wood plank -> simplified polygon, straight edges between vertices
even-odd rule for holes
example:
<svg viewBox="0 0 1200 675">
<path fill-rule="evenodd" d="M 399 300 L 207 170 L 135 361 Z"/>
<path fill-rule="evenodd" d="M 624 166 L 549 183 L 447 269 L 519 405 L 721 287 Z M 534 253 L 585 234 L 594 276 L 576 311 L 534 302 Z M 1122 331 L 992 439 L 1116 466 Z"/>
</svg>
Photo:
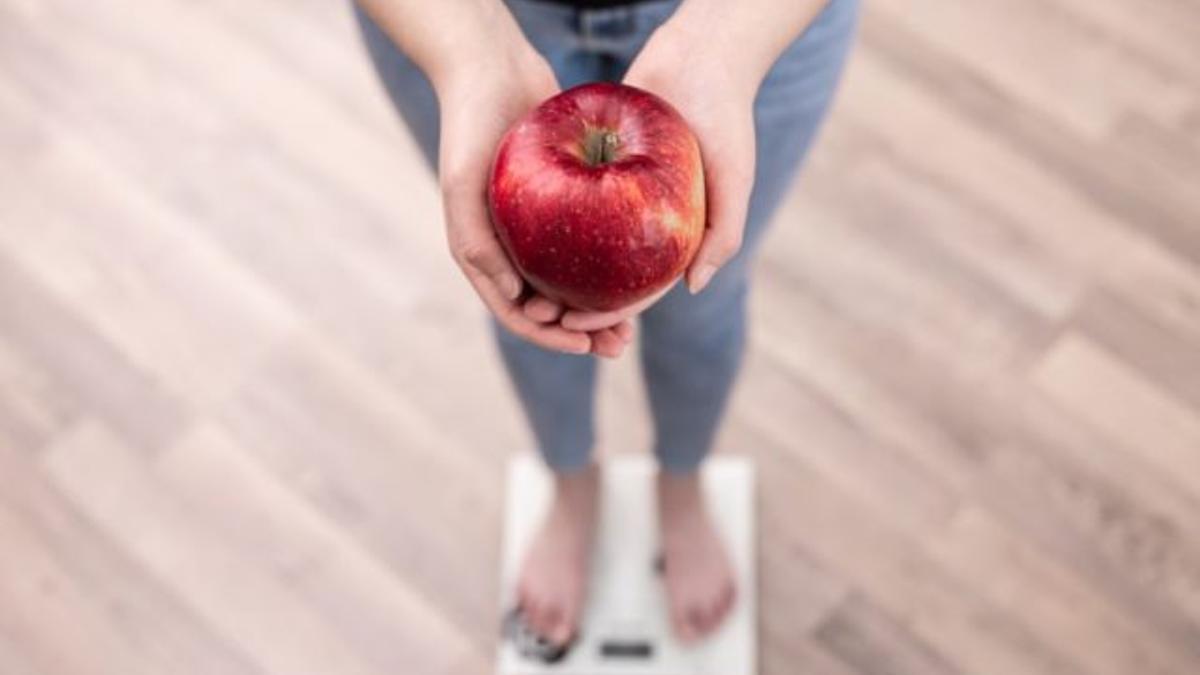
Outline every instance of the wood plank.
<svg viewBox="0 0 1200 675">
<path fill-rule="evenodd" d="M 27 370 L 42 371 L 48 379 L 45 406 L 54 406 L 65 411 L 64 418 L 77 416 L 83 409 L 102 419 L 139 448 L 150 450 L 165 442 L 186 422 L 187 406 L 172 392 L 164 390 L 163 383 L 153 378 L 76 312 L 72 304 L 55 293 L 8 256 L 7 250 L 0 246 L 0 321 L 0 335 L 16 357 L 30 364 Z M 22 388 L 25 396 L 35 390 Z"/>
<path fill-rule="evenodd" d="M 1154 315 L 1151 310 L 1135 298 L 1128 298 L 1104 288 L 1095 288 L 1081 303 L 1071 321 L 1074 327 L 1140 371 L 1145 376 L 1195 411 L 1200 411 L 1200 349 L 1196 348 L 1200 333 L 1177 330 Z"/>
<path fill-rule="evenodd" d="M 750 355 L 744 376 L 756 384 L 734 403 L 736 437 L 743 437 L 749 428 L 788 450 L 783 457 L 786 461 L 803 463 L 823 475 L 830 482 L 871 506 L 879 517 L 916 534 L 940 528 L 958 507 L 960 496 L 935 473 L 928 470 L 892 444 L 874 434 L 869 421 L 848 410 L 789 367 L 790 363 L 777 350 L 760 355 Z M 788 401 L 788 415 L 780 415 L 771 401 Z M 741 447 L 740 452 L 754 452 L 753 447 Z"/>
<path fill-rule="evenodd" d="M 950 665 L 933 649 L 913 636 L 901 624 L 859 594 L 852 594 L 843 602 L 814 630 L 815 639 L 833 653 L 863 673 L 885 675 L 951 675 L 961 672 Z"/>
<path fill-rule="evenodd" d="M 1093 342 L 1076 334 L 1068 333 L 1055 345 L 1032 375 L 1034 383 L 1053 397 L 1066 409 L 1095 427 L 1107 437 L 1118 440 L 1137 458 L 1158 470 L 1164 482 L 1175 484 L 1193 495 L 1200 495 L 1200 426 L 1200 420 L 1195 413 L 1165 393 Z"/>
<path fill-rule="evenodd" d="M 790 333 L 808 342 L 799 346 L 790 338 L 792 361 L 807 377 L 812 372 L 848 406 L 862 405 L 858 392 L 828 374 L 856 370 L 871 373 L 885 392 L 889 424 L 900 431 L 897 447 L 937 468 L 951 480 L 966 482 L 961 488 L 1036 535 L 1038 542 L 1077 565 L 1094 583 L 1105 586 L 1129 611 L 1150 617 L 1182 644 L 1196 645 L 1196 626 L 1187 619 L 1195 610 L 1190 590 L 1200 566 L 1200 552 L 1190 543 L 1196 536 L 1196 502 L 1127 462 L 1102 461 L 1096 450 L 1108 443 L 1073 426 L 1063 426 L 1061 413 L 1052 404 L 1001 378 L 982 377 L 959 365 L 947 354 L 931 354 L 908 348 L 881 329 L 842 320 L 798 294 L 791 295 L 789 316 L 800 327 Z M 838 361 L 828 355 L 838 355 L 850 363 L 841 372 L 830 369 Z M 941 426 L 940 436 L 929 430 L 930 425 Z"/>
<path fill-rule="evenodd" d="M 101 425 L 88 423 L 61 439 L 45 456 L 44 466 L 55 485 L 79 508 L 88 512 L 105 535 L 113 538 L 156 578 L 176 591 L 187 605 L 239 649 L 251 655 L 257 665 L 267 672 L 364 674 L 379 672 L 339 634 L 334 624 L 292 588 L 285 575 L 241 554 L 229 529 L 234 523 L 214 521 L 188 507 L 153 471 L 147 460 L 127 447 Z"/>
<path fill-rule="evenodd" d="M 1184 77 L 1200 68 L 1200 51 L 1194 38 L 1193 27 L 1200 18 L 1200 12 L 1190 3 L 1164 1 L 1135 5 L 1117 0 L 1054 0 L 1053 5 L 1057 5 L 1070 15 L 1070 19 L 1093 36 L 1094 40 L 1116 44 L 1121 51 L 1141 61 L 1154 70 Z"/>
<path fill-rule="evenodd" d="M 1200 267 L 1191 264 L 1176 253 L 1150 242 L 1143 242 L 1143 245 L 1131 246 L 1106 266 L 1100 286 L 1105 292 L 1114 294 L 1143 310 L 1145 314 L 1166 329 L 1179 334 L 1189 340 L 1193 338 L 1200 339 Z"/>
<path fill-rule="evenodd" d="M 27 655 L 27 648 L 23 645 L 19 644 L 10 636 L 0 630 L 0 666 L 7 675 L 37 675 L 41 674 Z"/>
<path fill-rule="evenodd" d="M 1110 602 L 1105 596 L 1103 588 L 1086 584 L 1072 571 L 1053 560 L 983 509 L 970 505 L 961 510 L 944 531 L 925 540 L 930 555 L 949 566 L 971 576 L 974 588 L 995 604 L 1043 628 L 1044 638 L 1056 644 L 1087 647 L 1073 650 L 1074 658 L 1082 664 L 1081 672 L 1118 675 L 1134 672 L 1172 674 L 1185 672 L 1190 657 L 1162 638 L 1152 626 L 1142 623 Z"/>
<path fill-rule="evenodd" d="M 806 675 L 866 675 L 869 671 L 857 670 L 830 653 L 823 645 L 816 643 L 810 636 L 793 637 L 787 642 L 785 648 L 774 648 L 764 649 L 761 664 L 763 675 L 788 675 L 802 672 Z"/>
<path fill-rule="evenodd" d="M 455 444 L 407 403 L 407 396 L 388 388 L 370 372 L 324 342 L 307 338 L 284 349 L 245 385 L 218 416 L 234 438 L 285 483 L 349 531 L 390 568 L 412 581 L 451 621 L 478 640 L 490 642 L 498 621 L 496 569 L 502 468 L 508 449 L 500 447 L 467 448 Z"/>
<path fill-rule="evenodd" d="M 788 508 L 761 514 L 763 531 L 794 539 L 822 566 L 835 572 L 883 608 L 962 672 L 1078 673 L 1078 667 L 1052 644 L 1044 643 L 1020 618 L 998 611 L 973 593 L 969 578 L 956 575 L 925 556 L 915 540 L 882 519 L 808 467 L 779 460 L 786 451 L 765 438 L 748 435 L 760 452 L 760 486 L 765 494 L 792 495 Z"/>
<path fill-rule="evenodd" d="M 475 644 L 450 625 L 406 578 L 395 573 L 352 538 L 342 523 L 328 519 L 277 480 L 217 428 L 199 426 L 163 455 L 155 469 L 162 476 L 164 487 L 222 531 L 241 558 L 282 578 L 287 586 L 342 636 L 350 647 L 372 665 L 373 672 L 447 673 L 469 661 L 484 671 L 491 653 L 478 650 Z"/>
<path fill-rule="evenodd" d="M 1187 70 L 1165 72 L 1132 56 L 1120 43 L 1096 38 L 1092 29 L 1055 3 L 979 0 L 968 5 L 947 0 L 937 0 L 914 7 L 890 0 L 882 1 L 866 22 L 867 32 L 878 38 L 871 21 L 885 19 L 889 30 L 902 27 L 898 37 L 910 31 L 935 49 L 951 53 L 954 67 L 969 68 L 994 83 L 1022 107 L 1054 119 L 1066 133 L 1093 141 L 1109 131 L 1123 112 L 1133 109 L 1147 109 L 1164 116 L 1176 115 L 1194 98 Z"/>
<path fill-rule="evenodd" d="M 270 341 L 290 329 L 293 319 L 288 309 L 244 271 L 231 262 L 184 221 L 174 217 L 112 171 L 106 161 L 85 146 L 60 137 L 36 166 L 27 167 L 25 173 L 62 197 L 51 200 L 36 192 L 23 196 L 9 189 L 0 216 L 11 223 L 0 231 L 0 247 L 56 293 L 142 369 L 171 384 L 179 396 L 199 405 L 217 400 L 233 387 L 243 365 L 256 359 Z"/>
<path fill-rule="evenodd" d="M 47 478 L 32 456 L 0 442 L 0 532 L 4 533 L 5 555 L 0 556 L 0 578 L 5 586 L 0 622 L 0 668 L 5 674 L 23 667 L 48 673 L 216 673 L 235 675 L 262 675 L 263 671 L 180 602 L 172 588 L 156 579 L 119 545 L 95 527 L 91 514 L 68 501 Z"/>
<path fill-rule="evenodd" d="M 919 268 L 932 270 L 938 278 L 984 306 L 1024 323 L 1062 316 L 1070 309 L 1089 277 L 1063 260 L 1063 256 L 1011 217 L 906 156 L 889 150 L 887 141 L 873 127 L 842 118 L 831 123 L 818 152 L 786 208 L 806 225 L 784 223 L 770 236 L 786 242 L 787 231 L 835 226 L 852 227 L 886 244 L 888 255 L 913 259 Z"/>
<path fill-rule="evenodd" d="M 12 447 L 21 449 L 31 453 L 37 450 L 58 431 L 63 429 L 78 413 L 76 402 L 63 391 L 56 388 L 53 378 L 34 362 L 27 359 L 0 338 L 0 381 L 6 384 L 0 388 L 0 435 Z"/>
<path fill-rule="evenodd" d="M 986 126 L 996 141 L 1005 140 L 1008 148 L 1021 148 L 1025 163 L 1034 162 L 1038 171 L 1048 173 L 1046 186 L 1031 186 L 1025 180 L 1009 183 L 1004 172 L 959 174 L 960 179 L 979 180 L 988 175 L 990 186 L 984 193 L 1036 212 L 1033 223 L 1055 222 L 1056 228 L 1043 228 L 1066 235 L 1082 221 L 1062 218 L 1047 198 L 1064 188 L 1075 194 L 1068 201 L 1082 200 L 1088 210 L 1102 211 L 1083 221 L 1095 235 L 1120 236 L 1098 225 L 1105 220 L 1115 220 L 1157 239 L 1194 262 L 1200 261 L 1200 248 L 1191 225 L 1195 205 L 1190 183 L 1147 161 L 1136 152 L 1118 151 L 1096 162 L 1097 146 L 1043 112 L 1014 103 L 1010 94 L 962 63 L 963 52 L 971 52 L 972 48 L 959 48 L 959 53 L 949 53 L 930 45 L 928 33 L 919 36 L 896 21 L 880 18 L 874 25 L 868 21 L 864 27 L 864 41 L 870 48 L 865 54 L 874 54 L 902 82 L 908 81 L 937 96 L 937 101 L 962 122 L 970 119 L 972 126 Z M 954 127 L 945 127 L 937 131 L 939 139 L 950 133 L 957 141 L 946 145 L 951 153 L 968 150 L 967 138 Z M 1066 245 L 1088 250 L 1102 242 L 1074 237 Z M 1186 87 L 1181 102 L 1170 104 L 1185 109 L 1191 104 Z M 960 165 L 985 168 L 979 156 Z M 914 136 L 907 143 L 920 140 Z"/>
</svg>

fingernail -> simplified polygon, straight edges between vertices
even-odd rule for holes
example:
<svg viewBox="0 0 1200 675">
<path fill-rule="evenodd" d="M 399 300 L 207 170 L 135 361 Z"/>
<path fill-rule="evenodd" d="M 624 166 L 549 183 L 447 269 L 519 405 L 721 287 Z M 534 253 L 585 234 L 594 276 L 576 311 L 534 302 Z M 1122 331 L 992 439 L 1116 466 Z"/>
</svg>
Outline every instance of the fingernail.
<svg viewBox="0 0 1200 675">
<path fill-rule="evenodd" d="M 689 289 L 692 294 L 698 294 L 708 284 L 716 269 L 716 267 L 710 264 L 706 264 L 694 275 L 692 283 Z"/>
<path fill-rule="evenodd" d="M 503 273 L 497 277 L 498 285 L 501 291 L 508 300 L 516 300 L 520 294 L 522 289 L 522 283 L 513 273 Z"/>
</svg>

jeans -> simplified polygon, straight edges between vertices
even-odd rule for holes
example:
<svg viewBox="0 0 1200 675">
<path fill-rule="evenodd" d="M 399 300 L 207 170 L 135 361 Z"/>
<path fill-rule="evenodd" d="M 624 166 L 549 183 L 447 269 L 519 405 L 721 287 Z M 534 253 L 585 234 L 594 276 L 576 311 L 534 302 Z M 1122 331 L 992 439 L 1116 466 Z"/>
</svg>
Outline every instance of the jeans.
<svg viewBox="0 0 1200 675">
<path fill-rule="evenodd" d="M 640 316 L 640 356 L 655 428 L 654 452 L 663 471 L 685 473 L 695 470 L 710 450 L 738 371 L 746 343 L 746 304 L 750 283 L 750 267 L 762 235 L 809 148 L 833 96 L 854 33 L 858 0 L 831 0 L 806 31 L 789 46 L 764 78 L 754 103 L 757 161 L 742 250 L 715 275 L 704 291 L 693 297 L 680 282 Z M 619 80 L 650 34 L 674 12 L 679 0 L 654 0 L 615 8 L 584 10 L 533 0 L 508 0 L 508 5 L 531 44 L 547 59 L 563 88 L 593 80 Z M 588 466 L 595 436 L 593 418 L 596 357 L 555 353 L 521 340 L 493 321 L 498 346 L 546 463 L 556 472 L 570 473 Z M 436 168 L 439 106 L 428 80 L 359 9 L 357 14 L 368 52 L 395 107 L 415 137 L 430 166 Z"/>
</svg>

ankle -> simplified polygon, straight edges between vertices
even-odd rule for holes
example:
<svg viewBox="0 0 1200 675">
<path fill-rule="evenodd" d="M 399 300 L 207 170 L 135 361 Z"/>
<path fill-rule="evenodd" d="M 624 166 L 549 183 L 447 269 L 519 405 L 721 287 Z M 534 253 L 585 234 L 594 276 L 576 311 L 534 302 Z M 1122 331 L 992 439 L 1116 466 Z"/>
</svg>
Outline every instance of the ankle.
<svg viewBox="0 0 1200 675">
<path fill-rule="evenodd" d="M 702 483 L 698 472 L 676 473 L 660 471 L 657 480 L 658 493 L 661 499 L 674 502 L 700 500 L 703 495 Z"/>
<path fill-rule="evenodd" d="M 554 479 L 555 499 L 568 504 L 576 504 L 590 501 L 595 494 L 599 476 L 599 468 L 595 463 L 591 463 L 582 469 L 566 473 L 555 473 Z"/>
</svg>

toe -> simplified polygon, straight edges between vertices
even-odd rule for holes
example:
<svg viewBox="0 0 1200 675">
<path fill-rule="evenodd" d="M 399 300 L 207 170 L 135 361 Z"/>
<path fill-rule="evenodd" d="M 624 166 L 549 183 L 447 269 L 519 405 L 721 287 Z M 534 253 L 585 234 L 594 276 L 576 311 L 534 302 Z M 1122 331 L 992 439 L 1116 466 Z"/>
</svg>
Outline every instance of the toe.
<svg viewBox="0 0 1200 675">
<path fill-rule="evenodd" d="M 688 616 L 688 613 L 681 607 L 676 606 L 672 608 L 671 616 L 673 629 L 680 642 L 685 643 L 692 642 L 696 637 L 695 631 Z"/>
<path fill-rule="evenodd" d="M 731 610 L 736 595 L 732 584 L 728 583 L 723 585 L 708 604 L 705 613 L 706 624 L 704 630 L 706 634 L 718 630 Z"/>
<path fill-rule="evenodd" d="M 580 617 L 581 609 L 579 602 L 574 602 L 565 606 L 560 618 L 552 630 L 551 635 L 551 640 L 558 645 L 564 645 L 570 641 L 576 633 Z"/>
<path fill-rule="evenodd" d="M 560 606 L 555 603 L 549 603 L 543 610 L 539 627 L 539 634 L 543 637 L 557 644 L 562 644 L 562 641 L 557 638 L 559 631 L 559 627 L 563 622 L 563 613 Z"/>
<path fill-rule="evenodd" d="M 688 620 L 695 638 L 700 638 L 706 636 L 709 632 L 711 625 L 711 618 L 707 606 L 703 604 L 697 604 L 688 612 Z"/>
<path fill-rule="evenodd" d="M 567 644 L 570 640 L 573 632 L 572 622 L 564 617 L 555 622 L 549 633 L 549 640 L 554 644 L 560 646 Z"/>
<path fill-rule="evenodd" d="M 526 585 L 523 582 L 518 588 L 517 593 L 516 608 L 522 616 L 524 621 L 529 622 L 531 619 L 534 604 L 533 600 L 533 596 Z"/>
<path fill-rule="evenodd" d="M 721 613 L 722 617 L 729 613 L 737 602 L 737 587 L 732 583 L 726 586 L 722 599 L 721 605 Z"/>
<path fill-rule="evenodd" d="M 710 634 L 720 627 L 726 614 L 725 598 L 723 593 L 715 594 L 704 610 L 704 625 L 703 630 L 705 634 Z"/>
<path fill-rule="evenodd" d="M 526 624 L 537 636 L 544 636 L 546 632 L 545 627 L 545 609 L 542 603 L 536 598 L 531 598 L 525 609 Z"/>
</svg>

